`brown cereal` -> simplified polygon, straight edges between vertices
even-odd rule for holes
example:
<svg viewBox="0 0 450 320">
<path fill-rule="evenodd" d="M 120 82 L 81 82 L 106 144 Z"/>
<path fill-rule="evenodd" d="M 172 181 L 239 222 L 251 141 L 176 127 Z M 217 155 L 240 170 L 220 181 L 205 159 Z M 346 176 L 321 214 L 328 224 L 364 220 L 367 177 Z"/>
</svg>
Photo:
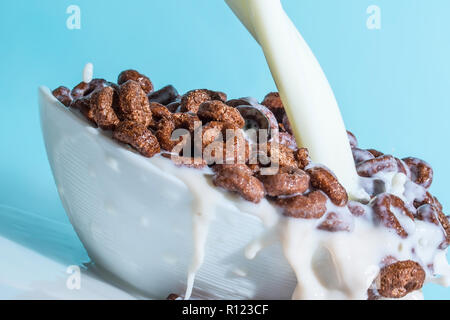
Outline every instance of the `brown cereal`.
<svg viewBox="0 0 450 320">
<path fill-rule="evenodd" d="M 419 220 L 424 221 L 438 225 L 440 224 L 438 216 L 439 214 L 439 209 L 433 205 L 428 204 L 424 204 L 417 209 L 416 213 L 415 218 Z"/>
<path fill-rule="evenodd" d="M 425 280 L 425 272 L 421 266 L 416 262 L 411 260 L 401 261 L 389 265 L 382 268 L 379 275 L 379 279 L 377 279 L 378 288 L 378 292 L 381 296 L 389 298 L 401 298 L 407 295 L 409 293 L 421 289 Z"/>
<path fill-rule="evenodd" d="M 178 92 L 171 84 L 149 94 L 148 95 L 149 102 L 155 102 L 163 105 L 167 105 L 176 101 L 179 96 Z"/>
<path fill-rule="evenodd" d="M 315 188 L 322 190 L 330 199 L 334 204 L 341 207 L 346 205 L 348 201 L 348 196 L 346 191 L 344 187 L 340 184 L 338 180 L 329 170 L 322 167 L 316 167 L 306 170 L 311 178 L 311 185 Z"/>
<path fill-rule="evenodd" d="M 228 106 L 224 103 L 217 100 L 202 103 L 199 108 L 197 113 L 199 118 L 204 121 L 216 121 L 227 122 L 235 125 L 240 128 L 244 127 L 245 121 L 238 110 L 232 107 Z"/>
<path fill-rule="evenodd" d="M 146 126 L 150 125 L 152 121 L 152 114 L 147 96 L 139 83 L 132 80 L 130 80 L 120 85 L 119 96 L 118 117 L 122 120 L 129 120 L 134 122 L 143 124 Z"/>
<path fill-rule="evenodd" d="M 74 109 L 78 109 L 81 113 L 88 120 L 95 126 L 97 126 L 96 121 L 95 123 L 94 113 L 90 105 L 90 100 L 91 96 L 89 95 L 90 96 L 83 97 L 73 100 L 71 104 L 70 103 L 70 107 Z"/>
<path fill-rule="evenodd" d="M 443 207 L 442 205 L 436 197 L 432 196 L 434 205 L 441 211 L 443 211 Z"/>
<path fill-rule="evenodd" d="M 249 106 L 252 104 L 249 101 L 244 98 L 239 98 L 241 99 L 235 99 L 229 100 L 225 102 L 228 106 L 234 107 L 243 106 Z"/>
<path fill-rule="evenodd" d="M 351 220 L 349 219 L 343 219 L 340 215 L 335 212 L 329 212 L 324 219 L 317 227 L 317 229 L 330 232 L 337 232 L 344 231 L 349 232 L 352 230 L 352 226 L 350 222 Z"/>
<path fill-rule="evenodd" d="M 429 164 L 424 161 L 420 159 L 410 157 L 403 160 L 409 168 L 411 173 L 411 179 L 416 183 L 427 189 L 431 186 L 433 179 L 433 170 Z"/>
<path fill-rule="evenodd" d="M 377 150 L 373 149 L 368 149 L 367 151 L 369 152 L 376 158 L 384 155 L 385 154 Z"/>
<path fill-rule="evenodd" d="M 435 205 L 428 204 L 424 204 L 417 209 L 415 217 L 416 219 L 434 224 L 438 226 L 441 226 L 444 234 L 445 240 L 440 244 L 439 249 L 443 249 L 447 248 L 450 243 L 450 224 L 448 219 L 439 207 Z"/>
<path fill-rule="evenodd" d="M 326 212 L 326 208 L 327 196 L 321 191 L 314 191 L 305 196 L 301 195 L 285 198 L 280 198 L 275 200 L 276 204 L 283 208 L 283 214 L 289 217 L 307 219 L 318 219 L 322 217 Z"/>
<path fill-rule="evenodd" d="M 101 89 L 106 86 L 116 86 L 111 83 L 110 83 L 103 79 L 99 79 L 97 78 L 88 83 L 82 82 L 80 83 L 72 89 L 71 94 L 74 100 L 84 97 L 88 96 L 95 91 Z"/>
<path fill-rule="evenodd" d="M 180 101 L 177 100 L 167 105 L 166 106 L 169 111 L 173 113 L 178 112 L 179 109 L 181 104 Z"/>
<path fill-rule="evenodd" d="M 214 175 L 213 180 L 214 185 L 239 194 L 246 200 L 256 203 L 259 203 L 265 195 L 264 187 L 261 181 L 254 177 L 247 171 L 238 166 L 232 166 L 230 167 L 223 167 Z"/>
<path fill-rule="evenodd" d="M 128 121 L 122 121 L 116 128 L 113 134 L 113 138 L 119 141 L 130 145 L 145 157 L 151 157 L 160 152 L 160 146 L 156 137 L 147 129 L 145 125 Z"/>
<path fill-rule="evenodd" d="M 64 105 L 67 107 L 69 107 L 73 99 L 72 98 L 70 89 L 66 87 L 62 86 L 59 87 L 52 91 L 53 96 L 58 100 Z"/>
<path fill-rule="evenodd" d="M 297 150 L 298 148 L 295 138 L 290 134 L 286 132 L 280 132 L 278 133 L 279 137 L 279 143 L 283 145 L 288 147 L 293 150 Z"/>
<path fill-rule="evenodd" d="M 157 130 L 157 126 L 159 122 L 163 119 L 173 120 L 172 119 L 172 113 L 163 105 L 159 103 L 155 102 L 150 102 L 150 108 L 152 115 L 152 121 L 149 127 L 155 130 Z"/>
<path fill-rule="evenodd" d="M 282 122 L 284 113 L 285 113 L 283 103 L 278 92 L 272 92 L 268 94 L 267 94 L 261 104 L 269 108 L 273 113 L 279 122 Z"/>
<path fill-rule="evenodd" d="M 249 159 L 249 145 L 244 136 L 241 130 L 232 130 L 233 134 L 230 138 L 229 133 L 226 137 L 226 141 L 223 145 L 223 149 L 224 151 L 223 155 L 223 159 L 225 163 L 246 163 Z"/>
<path fill-rule="evenodd" d="M 262 175 L 258 177 L 263 183 L 267 193 L 270 196 L 274 196 L 290 195 L 299 194 L 303 193 L 307 191 L 309 187 L 310 178 L 303 170 L 296 168 L 288 168 L 284 167 L 286 168 L 281 168 L 279 173 L 274 175 Z"/>
<path fill-rule="evenodd" d="M 202 145 L 200 146 L 197 140 L 195 141 L 197 150 L 202 150 L 206 159 L 209 164 L 218 163 L 244 163 L 248 160 L 249 156 L 250 147 L 243 134 L 238 128 L 231 124 L 222 122 L 212 121 L 202 127 Z"/>
<path fill-rule="evenodd" d="M 153 91 L 153 85 L 149 78 L 135 70 L 125 70 L 119 74 L 117 84 L 121 85 L 125 83 L 130 80 L 137 82 L 145 93 L 146 94 L 148 94 Z"/>
<path fill-rule="evenodd" d="M 367 177 L 371 177 L 376 174 L 380 172 L 394 172 L 398 170 L 397 160 L 391 155 L 385 155 L 380 157 L 368 160 L 362 162 L 357 165 L 357 171 L 360 176 Z"/>
<path fill-rule="evenodd" d="M 175 113 L 171 115 L 175 125 L 176 130 L 182 128 L 187 130 L 192 133 L 193 133 L 196 128 L 196 126 L 200 127 L 201 125 L 200 119 L 199 119 L 197 115 L 189 113 Z"/>
<path fill-rule="evenodd" d="M 105 87 L 92 93 L 90 100 L 90 108 L 92 109 L 94 121 L 96 122 L 99 127 L 105 130 L 112 130 L 118 125 L 120 121 L 117 116 L 113 108 L 114 96 L 115 92 L 112 87 Z"/>
<path fill-rule="evenodd" d="M 75 100 L 83 97 L 88 90 L 89 88 L 89 83 L 82 82 L 77 85 L 71 90 L 71 95 L 73 98 Z"/>
<path fill-rule="evenodd" d="M 348 138 L 351 148 L 356 148 L 358 146 L 358 142 L 356 137 L 352 132 L 348 131 L 347 132 Z"/>
<path fill-rule="evenodd" d="M 382 193 L 376 197 L 373 203 L 373 207 L 375 215 L 380 222 L 386 227 L 389 228 L 394 229 L 399 236 L 403 238 L 407 238 L 408 234 L 402 226 L 393 212 L 391 208 L 393 207 L 399 210 L 405 216 L 409 218 L 414 222 L 414 216 L 412 211 L 405 204 L 402 199 L 394 195 L 386 193 Z"/>
<path fill-rule="evenodd" d="M 250 170 L 251 170 L 253 174 L 257 174 L 260 173 L 261 168 L 260 167 L 258 164 L 254 164 L 248 163 L 247 165 Z"/>
<path fill-rule="evenodd" d="M 396 158 L 395 159 L 397 163 L 398 171 L 398 172 L 403 173 L 408 177 L 410 177 L 411 174 L 409 169 L 407 165 L 403 160 Z"/>
<path fill-rule="evenodd" d="M 159 122 L 155 134 L 159 142 L 162 149 L 167 151 L 172 152 L 174 148 L 182 142 L 183 142 L 183 135 L 175 139 L 172 139 L 172 134 L 176 129 L 174 121 L 170 119 L 162 118 Z"/>
<path fill-rule="evenodd" d="M 364 206 L 360 202 L 354 201 L 349 201 L 348 204 L 349 211 L 355 216 L 358 217 L 362 216 L 366 214 L 366 210 Z"/>
<path fill-rule="evenodd" d="M 203 150 L 204 148 L 212 143 L 218 139 L 222 135 L 222 131 L 224 127 L 224 123 L 215 121 L 211 121 L 202 127 L 202 144 L 201 149 Z M 223 135 L 221 141 L 223 141 Z"/>
<path fill-rule="evenodd" d="M 441 225 L 444 230 L 445 234 L 445 238 L 444 242 L 440 245 L 440 249 L 446 249 L 450 244 L 450 217 L 445 215 L 441 210 L 440 210 L 438 214 L 438 218 Z"/>
<path fill-rule="evenodd" d="M 266 107 L 262 105 L 243 105 L 235 107 L 240 113 L 245 121 L 245 129 L 264 129 L 268 130 L 268 137 L 275 135 L 278 130 L 278 124 L 277 120 L 272 112 Z"/>
<path fill-rule="evenodd" d="M 193 90 L 188 92 L 182 96 L 181 101 L 181 112 L 190 112 L 197 113 L 199 108 L 202 103 L 210 101 L 217 100 L 223 102 L 227 100 L 226 94 L 223 93 L 205 89 L 199 89 Z"/>
<path fill-rule="evenodd" d="M 432 194 L 427 191 L 423 194 L 423 197 L 418 198 L 414 199 L 414 201 L 413 203 L 415 208 L 419 208 L 421 206 L 425 204 L 437 205 L 439 208 L 440 202 L 438 206 L 437 203 L 436 204 L 437 199 L 431 195 Z M 442 206 L 441 207 L 442 209 Z"/>
<path fill-rule="evenodd" d="M 298 167 L 303 170 L 304 170 L 306 166 L 308 166 L 310 162 L 309 153 L 307 148 L 298 148 L 300 149 L 296 150 L 294 154 L 296 159 L 298 163 Z"/>
<path fill-rule="evenodd" d="M 91 97 L 93 93 L 102 89 L 107 86 L 116 87 L 112 84 L 103 79 L 94 79 L 88 83 L 82 82 L 72 89 L 71 95 L 74 99 L 70 105 L 71 108 L 77 109 L 95 126 L 97 126 L 96 122 L 94 118 L 94 113 L 91 107 L 90 103 Z"/>
<path fill-rule="evenodd" d="M 267 154 L 270 158 L 272 165 L 276 165 L 276 164 L 280 167 L 297 167 L 298 165 L 297 161 L 294 154 L 294 150 L 282 144 L 268 143 L 267 146 Z"/>
<path fill-rule="evenodd" d="M 367 150 L 360 149 L 356 147 L 354 147 L 353 149 L 352 147 L 352 152 L 355 164 L 358 164 L 365 161 L 370 160 L 375 158 L 372 153 L 371 153 Z"/>
</svg>

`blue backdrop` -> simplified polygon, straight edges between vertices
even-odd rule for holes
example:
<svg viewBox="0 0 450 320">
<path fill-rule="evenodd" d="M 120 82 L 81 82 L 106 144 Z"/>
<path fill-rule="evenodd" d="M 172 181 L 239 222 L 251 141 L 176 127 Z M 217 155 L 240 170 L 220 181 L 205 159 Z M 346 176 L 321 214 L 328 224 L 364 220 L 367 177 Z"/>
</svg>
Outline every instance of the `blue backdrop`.
<svg viewBox="0 0 450 320">
<path fill-rule="evenodd" d="M 261 50 L 221 0 L 134 0 L 122 1 L 100 0 L 18 0 L 0 2 L 0 60 L 2 73 L 0 77 L 0 135 L 1 139 L 0 176 L 0 204 L 35 213 L 64 223 L 68 222 L 58 197 L 45 153 L 38 117 L 37 89 L 40 84 L 54 88 L 63 84 L 71 87 L 81 81 L 81 70 L 86 62 L 94 62 L 96 76 L 114 80 L 124 68 L 134 68 L 148 75 L 157 87 L 172 83 L 180 92 L 205 87 L 226 91 L 230 97 L 253 96 L 260 98 L 275 88 Z M 446 184 L 450 179 L 448 167 L 449 147 L 450 87 L 450 18 L 450 0 L 283 0 L 285 8 L 308 42 L 321 63 L 339 102 L 347 127 L 357 135 L 361 145 L 404 156 L 416 156 L 428 160 L 435 170 L 435 180 L 432 191 L 448 209 L 450 205 Z M 66 8 L 73 3 L 81 8 L 81 30 L 68 30 Z M 368 5 L 377 5 L 381 10 L 381 30 L 369 30 L 366 25 Z M 427 285 L 425 291 L 428 298 L 450 298 L 449 290 Z M 37 239 L 41 230 L 29 230 Z M 0 224 L 5 223 L 0 212 Z"/>
</svg>

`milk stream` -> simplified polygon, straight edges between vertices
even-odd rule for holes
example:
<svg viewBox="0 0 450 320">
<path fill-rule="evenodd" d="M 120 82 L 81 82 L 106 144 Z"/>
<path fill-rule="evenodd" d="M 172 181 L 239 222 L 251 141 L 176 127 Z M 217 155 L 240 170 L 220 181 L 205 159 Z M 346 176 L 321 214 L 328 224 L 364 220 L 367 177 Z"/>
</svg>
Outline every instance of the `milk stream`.
<svg viewBox="0 0 450 320">
<path fill-rule="evenodd" d="M 311 157 L 315 162 L 323 164 L 332 170 L 349 192 L 352 198 L 360 199 L 367 197 L 357 183 L 358 179 L 347 137 L 345 126 L 332 90 L 319 64 L 311 50 L 282 8 L 280 0 L 226 0 L 226 2 L 261 46 L 280 94 L 295 135 L 298 144 L 308 148 Z"/>
</svg>

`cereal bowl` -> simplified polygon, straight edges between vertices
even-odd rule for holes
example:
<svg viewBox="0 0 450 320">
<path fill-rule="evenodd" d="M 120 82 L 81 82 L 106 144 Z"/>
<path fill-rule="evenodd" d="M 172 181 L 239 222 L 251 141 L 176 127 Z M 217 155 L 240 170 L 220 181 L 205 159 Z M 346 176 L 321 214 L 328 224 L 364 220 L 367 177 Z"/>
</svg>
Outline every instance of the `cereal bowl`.
<svg viewBox="0 0 450 320">
<path fill-rule="evenodd" d="M 195 257 L 195 227 L 191 210 L 195 200 L 190 184 L 173 174 L 174 170 L 187 170 L 192 180 L 205 185 L 209 183 L 208 174 L 185 168 L 176 168 L 171 161 L 160 156 L 147 159 L 110 139 L 107 132 L 92 127 L 84 118 L 55 99 L 48 88 L 42 86 L 39 90 L 40 120 L 48 157 L 60 198 L 70 221 L 93 262 L 99 267 L 151 297 L 161 299 L 172 293 L 183 294 L 187 284 L 187 275 Z M 276 241 L 262 251 L 251 261 L 244 256 L 247 245 L 264 237 L 267 232 L 276 222 L 243 212 L 238 205 L 243 201 L 211 187 L 220 204 L 208 231 L 203 264 L 196 274 L 194 296 L 201 298 L 224 299 L 290 299 L 296 284 L 295 276 L 284 256 L 280 243 Z"/>
</svg>

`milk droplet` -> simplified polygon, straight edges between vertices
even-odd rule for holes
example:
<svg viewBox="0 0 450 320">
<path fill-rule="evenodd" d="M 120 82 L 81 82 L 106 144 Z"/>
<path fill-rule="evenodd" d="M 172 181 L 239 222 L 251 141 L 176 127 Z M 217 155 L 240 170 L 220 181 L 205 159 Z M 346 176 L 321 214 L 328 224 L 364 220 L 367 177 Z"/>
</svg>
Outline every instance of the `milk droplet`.
<svg viewBox="0 0 450 320">
<path fill-rule="evenodd" d="M 93 77 L 93 64 L 91 63 L 87 63 L 84 68 L 83 71 L 83 82 L 88 83 L 89 83 L 92 81 Z"/>
</svg>

